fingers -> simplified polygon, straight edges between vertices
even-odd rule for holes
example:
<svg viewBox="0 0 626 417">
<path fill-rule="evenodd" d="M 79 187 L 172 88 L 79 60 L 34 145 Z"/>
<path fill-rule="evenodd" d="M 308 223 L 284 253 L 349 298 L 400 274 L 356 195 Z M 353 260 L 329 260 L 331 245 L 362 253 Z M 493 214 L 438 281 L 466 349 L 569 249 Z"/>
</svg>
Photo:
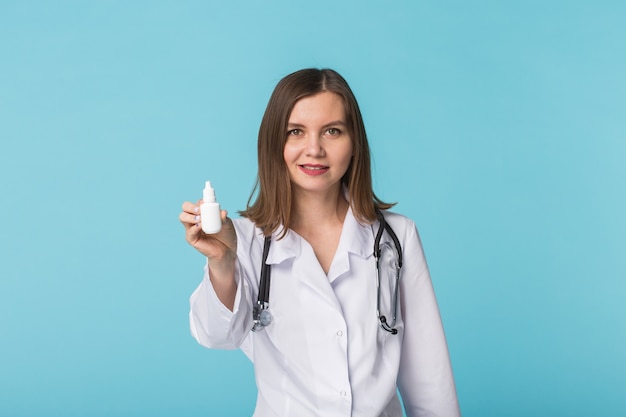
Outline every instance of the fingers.
<svg viewBox="0 0 626 417">
<path fill-rule="evenodd" d="M 179 215 L 179 219 L 181 222 L 185 227 L 189 227 L 194 226 L 200 224 L 201 220 L 201 218 L 199 214 L 185 212 L 181 212 Z"/>
<path fill-rule="evenodd" d="M 186 229 L 199 224 L 201 219 L 200 216 L 200 211 L 199 206 L 189 202 L 184 202 L 182 206 L 182 211 L 179 215 L 179 219 L 183 225 Z"/>
<path fill-rule="evenodd" d="M 199 200 L 198 203 L 194 204 L 190 202 L 187 201 L 183 203 L 182 208 L 183 212 L 200 214 L 199 213 L 200 209 L 200 206 L 203 200 Z"/>
<path fill-rule="evenodd" d="M 185 226 L 186 230 L 185 237 L 187 242 L 191 245 L 195 247 L 200 240 L 205 236 L 199 224 L 194 224 L 196 225 Z"/>
<path fill-rule="evenodd" d="M 179 219 L 185 229 L 185 237 L 187 242 L 206 257 L 213 260 L 219 262 L 224 259 L 234 259 L 236 254 L 237 242 L 236 232 L 232 220 L 228 217 L 228 213 L 225 209 L 220 211 L 220 216 L 223 228 L 217 234 L 206 234 L 201 227 L 202 222 L 200 208 L 203 201 L 199 200 L 197 203 L 185 202 L 182 205 L 182 210 L 179 215 Z"/>
</svg>

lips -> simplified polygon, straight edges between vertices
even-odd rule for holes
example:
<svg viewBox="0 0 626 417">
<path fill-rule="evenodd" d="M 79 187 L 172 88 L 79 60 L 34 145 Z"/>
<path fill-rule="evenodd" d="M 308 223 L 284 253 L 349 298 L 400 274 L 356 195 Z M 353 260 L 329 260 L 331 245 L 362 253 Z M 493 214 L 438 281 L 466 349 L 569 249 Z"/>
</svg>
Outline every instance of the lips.
<svg viewBox="0 0 626 417">
<path fill-rule="evenodd" d="M 299 170 L 309 176 L 317 176 L 325 174 L 329 169 L 329 167 L 324 165 L 314 164 L 301 164 L 303 165 L 298 165 Z"/>
</svg>

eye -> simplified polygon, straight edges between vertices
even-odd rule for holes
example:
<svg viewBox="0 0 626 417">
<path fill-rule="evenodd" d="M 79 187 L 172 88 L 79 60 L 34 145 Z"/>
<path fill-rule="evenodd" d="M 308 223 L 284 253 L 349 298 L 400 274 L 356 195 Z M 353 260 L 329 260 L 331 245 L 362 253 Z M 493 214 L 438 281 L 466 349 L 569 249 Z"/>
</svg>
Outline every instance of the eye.
<svg viewBox="0 0 626 417">
<path fill-rule="evenodd" d="M 331 136 L 338 136 L 342 134 L 341 130 L 337 128 L 331 127 L 326 130 L 326 133 Z"/>
<path fill-rule="evenodd" d="M 297 129 L 292 129 L 287 132 L 287 136 L 298 136 L 302 134 L 302 133 L 301 129 L 295 128 Z"/>
</svg>

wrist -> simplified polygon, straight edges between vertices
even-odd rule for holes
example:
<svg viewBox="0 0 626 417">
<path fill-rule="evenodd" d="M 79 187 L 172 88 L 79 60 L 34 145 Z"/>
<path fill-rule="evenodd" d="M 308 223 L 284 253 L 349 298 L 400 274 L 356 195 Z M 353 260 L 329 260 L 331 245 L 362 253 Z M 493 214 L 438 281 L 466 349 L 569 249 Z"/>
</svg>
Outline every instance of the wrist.
<svg viewBox="0 0 626 417">
<path fill-rule="evenodd" d="M 207 262 L 209 270 L 211 277 L 219 278 L 223 277 L 225 278 L 234 276 L 235 266 L 235 256 L 223 256 L 221 257 L 207 257 Z"/>
</svg>

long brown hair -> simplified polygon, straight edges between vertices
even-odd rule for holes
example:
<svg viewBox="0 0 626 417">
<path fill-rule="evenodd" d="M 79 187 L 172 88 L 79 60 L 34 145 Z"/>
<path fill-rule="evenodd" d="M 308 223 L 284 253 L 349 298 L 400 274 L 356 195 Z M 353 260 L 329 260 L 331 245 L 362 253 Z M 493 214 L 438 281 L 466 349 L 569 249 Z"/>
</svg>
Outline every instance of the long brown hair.
<svg viewBox="0 0 626 417">
<path fill-rule="evenodd" d="M 282 238 L 290 226 L 292 199 L 290 179 L 283 153 L 287 137 L 287 128 L 289 117 L 296 102 L 301 99 L 325 91 L 336 93 L 343 98 L 348 132 L 351 138 L 354 152 L 351 163 L 342 179 L 342 183 L 346 185 L 349 193 L 349 200 L 353 213 L 357 220 L 363 223 L 372 223 L 376 218 L 375 209 L 388 209 L 395 204 L 382 202 L 374 193 L 372 187 L 369 147 L 364 124 L 356 98 L 344 78 L 333 69 L 304 69 L 288 75 L 279 82 L 272 93 L 260 126 L 258 138 L 258 177 L 254 188 L 248 201 L 246 210 L 240 211 L 241 215 L 253 221 L 267 237 L 283 225 Z M 257 200 L 250 204 L 255 195 Z"/>
</svg>

